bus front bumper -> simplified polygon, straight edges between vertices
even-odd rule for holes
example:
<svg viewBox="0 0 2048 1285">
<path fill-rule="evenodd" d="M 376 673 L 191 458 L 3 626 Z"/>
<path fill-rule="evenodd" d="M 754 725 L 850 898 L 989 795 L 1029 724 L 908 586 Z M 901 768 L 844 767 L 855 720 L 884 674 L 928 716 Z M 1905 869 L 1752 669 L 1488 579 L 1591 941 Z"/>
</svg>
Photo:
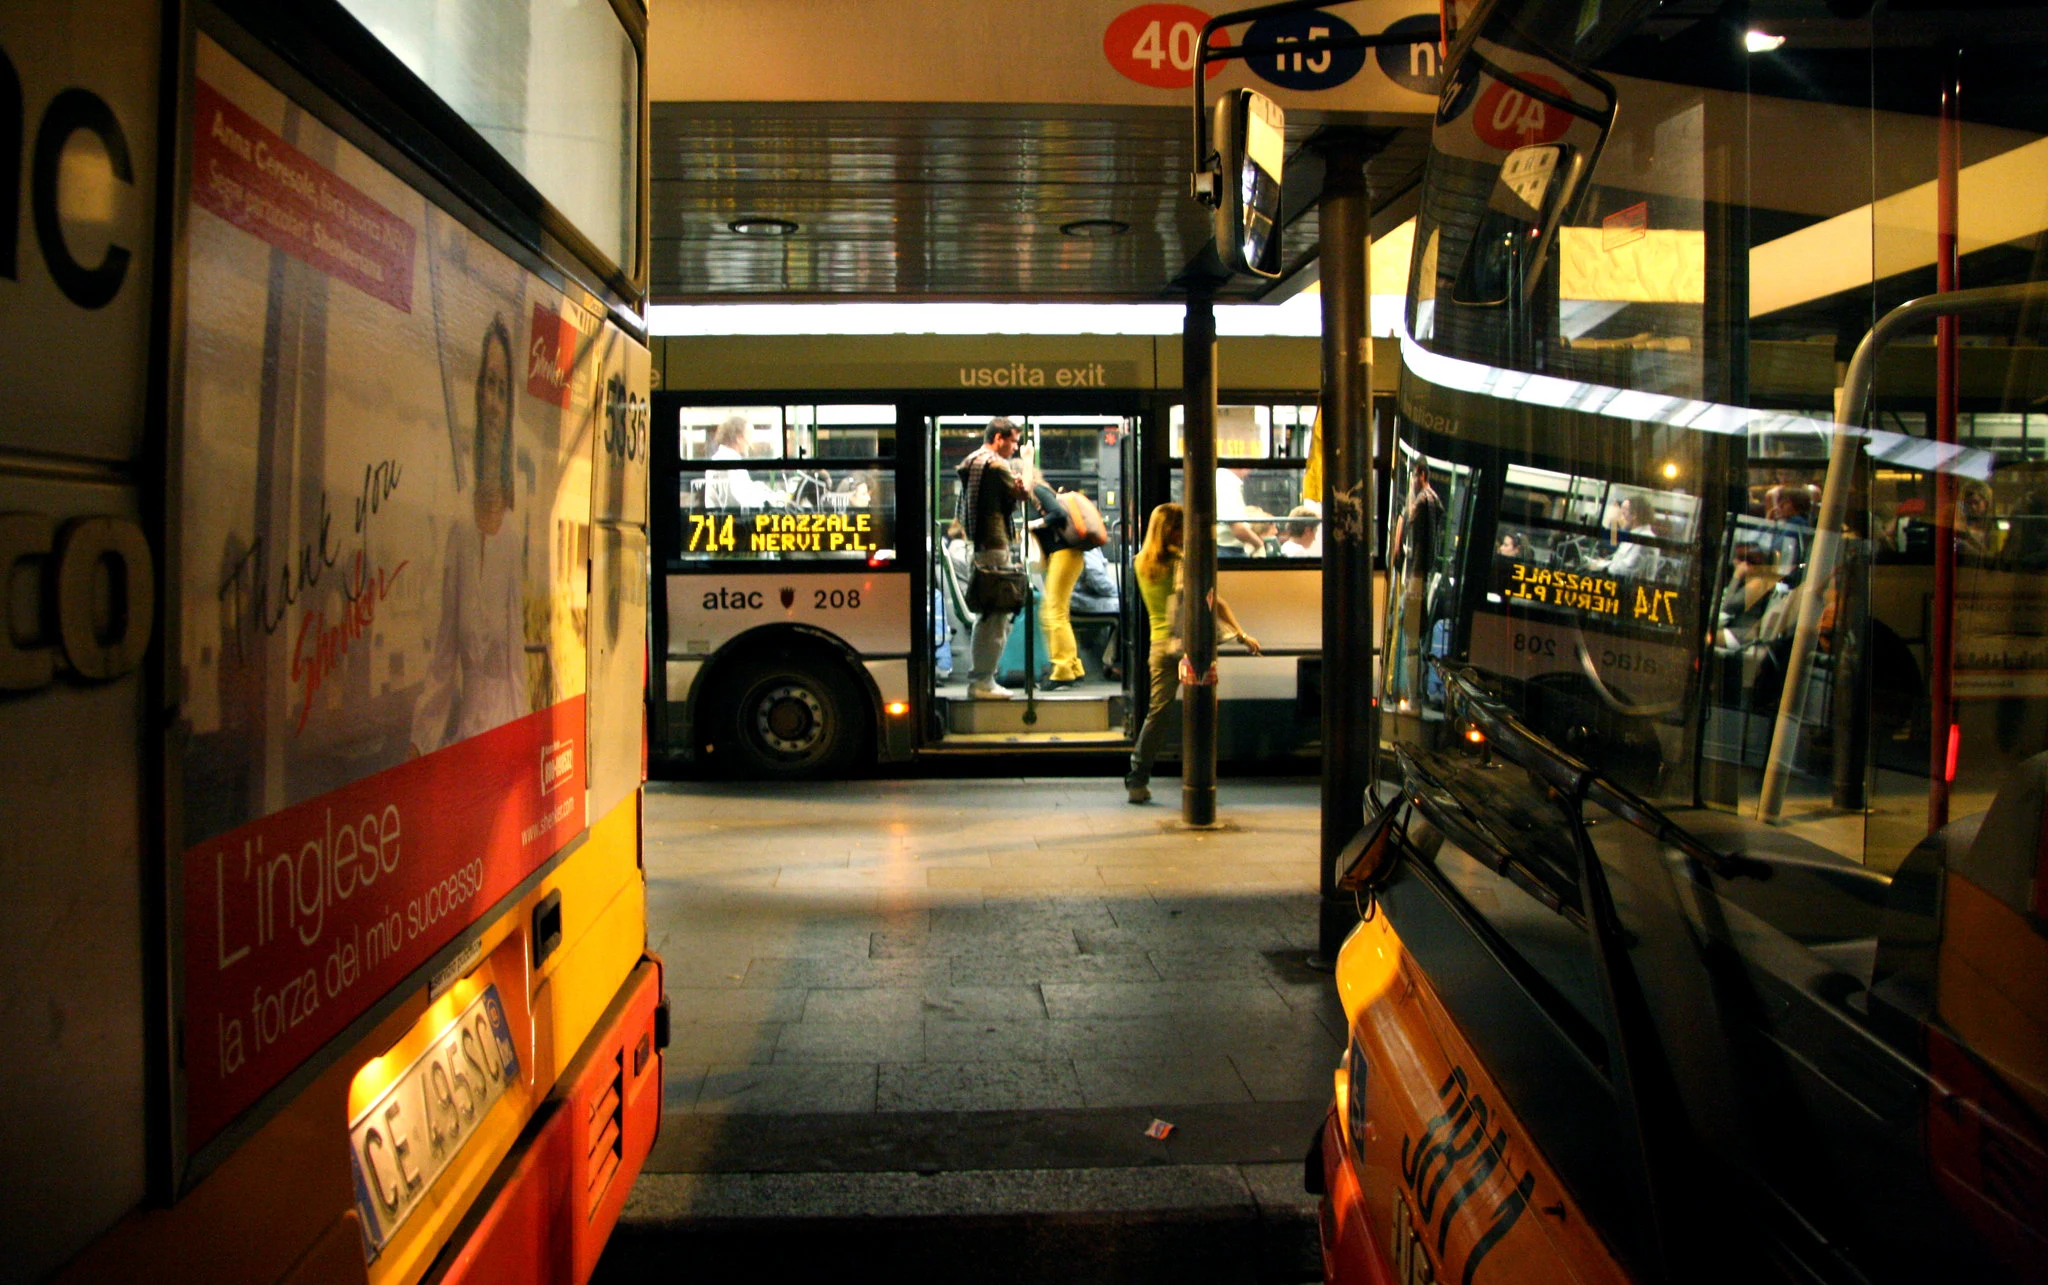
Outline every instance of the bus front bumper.
<svg viewBox="0 0 2048 1285">
<path fill-rule="evenodd" d="M 1398 1285 L 1384 1246 L 1384 1238 L 1377 1234 L 1366 1212 L 1362 1189 L 1333 1104 L 1324 1122 L 1312 1160 L 1319 1160 L 1323 1183 L 1318 1219 L 1324 1280 L 1332 1285 Z"/>
<path fill-rule="evenodd" d="M 659 957 L 644 956 L 562 1077 L 555 1095 L 499 1170 L 500 1175 L 428 1278 L 436 1285 L 562 1285 L 588 1280 L 654 1141 L 659 1122 L 663 1050 L 667 1036 Z"/>
</svg>

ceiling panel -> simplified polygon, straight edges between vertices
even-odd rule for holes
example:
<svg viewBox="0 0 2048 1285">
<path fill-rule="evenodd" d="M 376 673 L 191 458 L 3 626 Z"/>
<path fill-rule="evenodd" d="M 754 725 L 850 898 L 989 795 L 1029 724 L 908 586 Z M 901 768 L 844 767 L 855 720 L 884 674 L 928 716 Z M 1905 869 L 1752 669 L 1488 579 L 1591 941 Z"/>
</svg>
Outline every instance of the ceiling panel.
<svg viewBox="0 0 2048 1285">
<path fill-rule="evenodd" d="M 1084 118 L 1072 114 L 803 105 L 656 103 L 652 123 L 651 290 L 657 303 L 769 298 L 1160 299 L 1203 251 L 1211 237 L 1208 213 L 1187 198 L 1188 124 L 1185 113 L 1122 111 Z M 1319 166 L 1290 166 L 1289 209 L 1307 207 L 1286 229 L 1282 248 L 1290 266 L 1312 256 L 1317 228 L 1313 200 Z M 1421 160 L 1420 136 L 1403 133 L 1371 163 L 1375 196 L 1411 185 Z M 778 238 L 743 237 L 728 226 L 742 216 L 785 218 L 799 225 L 796 234 Z M 1104 239 L 1064 235 L 1060 226 L 1082 219 L 1112 219 L 1129 226 L 1125 234 Z M 1253 297 L 1262 287 L 1241 279 L 1218 291 L 1224 297 Z M 1290 123 L 1289 148 L 1298 149 L 1316 127 Z"/>
</svg>

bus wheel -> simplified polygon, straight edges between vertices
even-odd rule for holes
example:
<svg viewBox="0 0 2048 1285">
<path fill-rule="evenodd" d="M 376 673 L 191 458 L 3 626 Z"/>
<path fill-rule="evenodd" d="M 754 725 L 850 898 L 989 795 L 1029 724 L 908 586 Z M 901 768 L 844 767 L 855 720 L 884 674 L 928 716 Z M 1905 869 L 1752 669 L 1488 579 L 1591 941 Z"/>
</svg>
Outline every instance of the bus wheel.
<svg viewBox="0 0 2048 1285">
<path fill-rule="evenodd" d="M 845 679 L 793 660 L 753 664 L 737 675 L 730 733 L 736 767 L 750 775 L 787 778 L 829 777 L 846 773 L 855 764 L 867 720 L 859 696 Z"/>
</svg>

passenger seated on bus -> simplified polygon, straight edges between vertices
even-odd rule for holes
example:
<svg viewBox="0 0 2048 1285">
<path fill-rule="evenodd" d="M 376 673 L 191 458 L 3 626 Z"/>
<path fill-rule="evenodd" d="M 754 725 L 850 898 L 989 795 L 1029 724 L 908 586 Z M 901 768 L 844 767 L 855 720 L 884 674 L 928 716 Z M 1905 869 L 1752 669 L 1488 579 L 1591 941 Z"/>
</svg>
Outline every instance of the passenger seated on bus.
<svg viewBox="0 0 2048 1285">
<path fill-rule="evenodd" d="M 1838 666 L 1831 691 L 1869 702 L 1872 741 L 1885 740 L 1918 726 L 1926 704 L 1926 690 L 1917 661 L 1899 635 L 1880 619 L 1856 610 L 1842 611 L 1843 594 L 1839 591 L 1846 577 L 1863 574 L 1861 565 L 1849 562 L 1839 569 L 1823 595 L 1815 655 L 1832 657 Z M 1765 649 L 1749 692 L 1748 709 L 1768 716 L 1777 713 L 1795 636 L 1790 627 Z M 1797 612 L 1796 596 L 1787 613 Z"/>
<path fill-rule="evenodd" d="M 1958 484 L 1955 500 L 1955 531 L 1956 551 L 1963 556 L 1980 560 L 1991 558 L 1999 549 L 1998 533 L 1993 518 L 1993 499 L 1990 487 L 1980 480 L 1964 479 Z"/>
<path fill-rule="evenodd" d="M 941 543 L 941 556 L 935 571 L 936 585 L 940 592 L 937 610 L 943 614 L 946 630 L 946 657 L 937 667 L 941 678 L 950 678 L 955 669 L 965 669 L 969 637 L 977 617 L 966 605 L 965 592 L 971 570 L 972 551 L 959 521 L 949 521 L 946 526 Z"/>
<path fill-rule="evenodd" d="M 1657 564 L 1657 551 L 1650 545 L 1623 538 L 1615 552 L 1595 565 L 1610 575 L 1620 578 L 1651 578 Z M 1650 502 L 1642 497 L 1632 495 L 1623 498 L 1618 507 L 1618 525 L 1626 534 L 1653 539 L 1657 536 L 1654 509 Z"/>
<path fill-rule="evenodd" d="M 1731 577 L 1720 603 L 1718 645 L 1728 650 L 1774 639 L 1791 627 L 1790 607 L 1795 600 L 1790 587 L 1783 582 L 1777 548 L 1762 542 L 1737 544 Z"/>
<path fill-rule="evenodd" d="M 1813 495 L 1806 485 L 1798 483 L 1781 483 L 1766 490 L 1763 515 L 1773 526 L 1772 540 L 1777 553 L 1782 578 L 1788 588 L 1796 588 L 1802 581 L 1806 562 L 1813 539 Z"/>
<path fill-rule="evenodd" d="M 767 504 L 767 485 L 753 481 L 748 470 L 741 468 L 708 470 L 705 474 L 705 503 L 712 508 L 761 508 Z M 744 460 L 749 423 L 743 415 L 733 414 L 722 421 L 715 431 L 711 460 Z"/>
<path fill-rule="evenodd" d="M 1118 656 L 1121 608 L 1120 595 L 1104 550 L 1098 546 L 1084 551 L 1082 570 L 1071 599 L 1072 614 L 1084 618 L 1076 622 L 1076 635 L 1086 630 L 1100 636 L 1100 646 L 1094 648 L 1099 660 L 1099 672 L 1110 681 L 1121 681 L 1122 671 Z"/>
<path fill-rule="evenodd" d="M 1321 522 L 1314 509 L 1304 506 L 1297 506 L 1288 514 L 1289 520 L 1285 525 L 1285 536 L 1279 550 L 1281 556 L 1291 558 L 1314 558 L 1322 555 Z"/>
</svg>

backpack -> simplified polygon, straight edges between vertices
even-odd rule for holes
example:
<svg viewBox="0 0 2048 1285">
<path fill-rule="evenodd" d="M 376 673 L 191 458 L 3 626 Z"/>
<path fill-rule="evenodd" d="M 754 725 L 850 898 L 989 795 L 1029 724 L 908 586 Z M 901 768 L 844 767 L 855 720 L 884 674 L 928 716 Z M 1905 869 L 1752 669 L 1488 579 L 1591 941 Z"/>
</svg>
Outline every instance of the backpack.
<svg viewBox="0 0 2048 1285">
<path fill-rule="evenodd" d="M 1109 542 L 1109 534 L 1105 522 L 1097 506 L 1082 492 L 1068 491 L 1060 494 L 1059 498 L 1068 515 L 1070 525 L 1068 546 L 1083 550 L 1102 547 Z"/>
</svg>

